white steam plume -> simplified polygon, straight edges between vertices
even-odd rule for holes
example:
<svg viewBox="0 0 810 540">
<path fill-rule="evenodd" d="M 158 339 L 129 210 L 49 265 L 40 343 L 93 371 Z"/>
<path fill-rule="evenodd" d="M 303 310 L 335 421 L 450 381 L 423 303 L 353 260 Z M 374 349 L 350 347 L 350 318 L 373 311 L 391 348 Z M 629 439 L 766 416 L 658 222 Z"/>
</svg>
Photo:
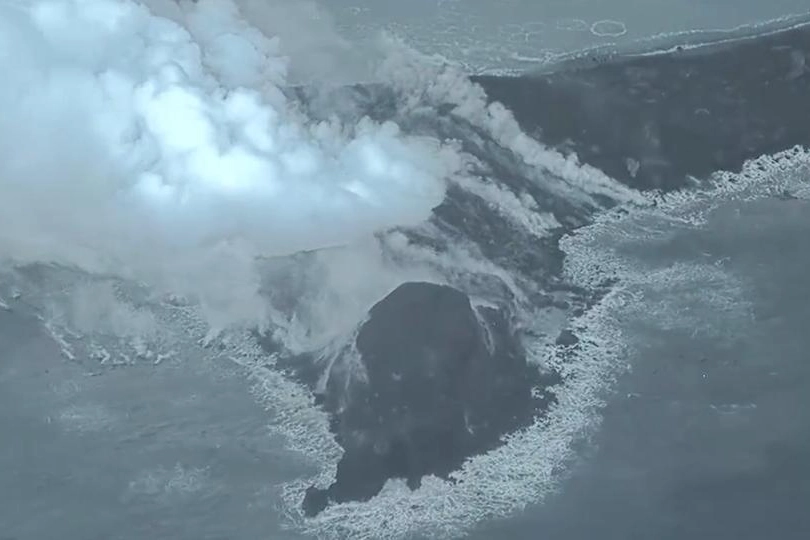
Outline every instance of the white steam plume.
<svg viewBox="0 0 810 540">
<path fill-rule="evenodd" d="M 444 180 L 460 168 L 458 155 L 435 140 L 402 136 L 395 125 L 362 120 L 356 125 L 309 122 L 283 96 L 288 64 L 282 42 L 247 24 L 233 0 L 205 0 L 177 5 L 164 0 L 149 0 L 148 5 L 126 0 L 0 0 L 0 221 L 0 259 L 71 264 L 92 271 L 121 274 L 163 286 L 178 286 L 212 304 L 231 302 L 231 283 L 254 288 L 250 261 L 254 256 L 283 254 L 351 242 L 392 226 L 414 224 L 425 220 L 444 195 Z"/>
</svg>

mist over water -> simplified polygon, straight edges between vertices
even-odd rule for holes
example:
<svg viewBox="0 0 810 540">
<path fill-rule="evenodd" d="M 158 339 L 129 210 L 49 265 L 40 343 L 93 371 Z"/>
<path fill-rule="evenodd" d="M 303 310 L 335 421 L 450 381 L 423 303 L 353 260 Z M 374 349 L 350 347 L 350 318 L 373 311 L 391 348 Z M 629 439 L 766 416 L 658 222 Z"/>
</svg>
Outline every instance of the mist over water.
<svg viewBox="0 0 810 540">
<path fill-rule="evenodd" d="M 393 226 L 415 224 L 425 220 L 444 195 L 446 178 L 458 172 L 462 163 L 454 150 L 429 137 L 405 137 L 394 123 L 311 121 L 284 96 L 290 62 L 279 39 L 267 36 L 244 20 L 238 5 L 228 0 L 206 0 L 199 2 L 152 2 L 154 12 L 141 3 L 117 0 L 48 0 L 0 3 L 0 67 L 4 74 L 0 95 L 0 256 L 20 262 L 56 262 L 136 278 L 160 287 L 179 288 L 192 274 L 191 290 L 179 290 L 205 299 L 211 276 L 194 276 L 199 266 L 219 266 L 247 281 L 252 280 L 249 259 L 351 243 Z M 298 34 L 318 31 L 301 27 Z M 174 17 L 156 15 L 159 9 Z"/>
</svg>

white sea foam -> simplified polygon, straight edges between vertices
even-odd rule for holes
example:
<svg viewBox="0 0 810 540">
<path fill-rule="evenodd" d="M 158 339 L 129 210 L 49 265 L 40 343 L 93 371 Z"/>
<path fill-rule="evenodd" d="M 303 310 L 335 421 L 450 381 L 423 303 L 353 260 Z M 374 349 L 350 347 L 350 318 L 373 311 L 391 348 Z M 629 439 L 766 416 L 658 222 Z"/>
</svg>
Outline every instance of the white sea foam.
<svg viewBox="0 0 810 540">
<path fill-rule="evenodd" d="M 796 195 L 807 189 L 808 152 L 800 147 L 772 156 L 764 156 L 747 164 L 740 174 L 717 173 L 716 184 L 705 189 L 649 198 L 659 206 L 633 206 L 630 212 L 611 212 L 599 217 L 595 223 L 563 239 L 562 244 L 567 253 L 566 274 L 574 283 L 589 287 L 601 286 L 607 278 L 619 279 L 605 297 L 583 315 L 569 321 L 569 327 L 579 339 L 578 345 L 527 347 L 542 358 L 540 364 L 561 370 L 567 381 L 557 392 L 558 401 L 544 420 L 506 438 L 506 445 L 485 455 L 470 458 L 452 483 L 435 478 L 426 478 L 421 488 L 412 492 L 401 481 L 389 481 L 383 491 L 369 502 L 333 505 L 313 519 L 305 519 L 295 510 L 308 483 L 306 479 L 286 486 L 285 494 L 290 516 L 306 531 L 328 538 L 402 538 L 421 533 L 437 537 L 456 537 L 484 519 L 511 514 L 541 501 L 556 489 L 574 455 L 574 444 L 591 435 L 600 423 L 600 410 L 616 376 L 628 369 L 629 338 L 623 333 L 630 315 L 642 320 L 640 308 L 651 305 L 642 295 L 658 288 L 665 299 L 655 314 L 645 313 L 667 327 L 681 329 L 708 322 L 685 308 L 691 302 L 702 302 L 708 313 L 725 316 L 734 313 L 745 315 L 745 302 L 740 283 L 714 264 L 672 267 L 651 273 L 630 257 L 621 254 L 621 247 L 634 243 L 659 242 L 668 238 L 670 226 L 700 227 L 708 210 L 723 201 L 758 198 L 790 191 Z M 329 455 L 336 461 L 322 461 L 321 475 L 314 482 L 322 486 L 328 484 L 341 453 L 329 435 L 325 419 L 316 421 L 322 431 L 296 435 L 310 456 Z M 269 385 L 256 395 L 276 407 L 286 408 Z M 681 286 L 687 294 L 664 295 L 663 286 Z M 303 403 L 295 411 L 296 423 L 309 410 Z M 479 272 L 487 264 L 479 261 Z M 694 289 L 705 285 L 709 290 Z"/>
</svg>

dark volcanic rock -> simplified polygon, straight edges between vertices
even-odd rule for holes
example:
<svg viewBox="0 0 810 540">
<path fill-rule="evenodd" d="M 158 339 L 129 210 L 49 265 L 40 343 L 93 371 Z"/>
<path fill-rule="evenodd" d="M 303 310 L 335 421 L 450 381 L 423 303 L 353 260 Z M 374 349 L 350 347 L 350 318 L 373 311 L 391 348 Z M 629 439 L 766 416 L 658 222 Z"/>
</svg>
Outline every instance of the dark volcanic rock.
<svg viewBox="0 0 810 540">
<path fill-rule="evenodd" d="M 305 496 L 304 509 L 310 515 L 318 513 L 330 502 L 369 499 L 378 493 L 389 478 L 404 478 L 412 489 L 418 487 L 424 475 L 434 475 L 445 478 L 469 457 L 499 446 L 501 436 L 528 424 L 548 404 L 549 398 L 533 398 L 531 388 L 538 383 L 554 384 L 554 377 L 542 382 L 538 369 L 528 366 L 504 316 L 494 308 L 475 312 L 466 295 L 450 287 L 427 283 L 407 283 L 400 286 L 371 309 L 369 318 L 357 334 L 356 347 L 361 359 L 363 373 L 349 377 L 346 370 L 334 373 L 327 385 L 325 405 L 334 416 L 333 431 L 346 452 L 338 466 L 336 481 L 326 491 L 311 487 Z"/>
<path fill-rule="evenodd" d="M 566 329 L 561 332 L 556 341 L 556 345 L 560 346 L 569 347 L 576 345 L 579 341 L 576 335 L 570 330 Z"/>
<path fill-rule="evenodd" d="M 562 67 L 554 73 L 510 78 L 488 76 L 474 77 L 492 99 L 504 103 L 514 114 L 524 129 L 548 144 L 577 153 L 583 162 L 596 166 L 614 178 L 638 188 L 673 190 L 687 185 L 687 176 L 702 178 L 718 170 L 738 170 L 745 160 L 810 142 L 810 124 L 800 112 L 810 109 L 810 27 L 802 26 L 791 30 L 694 49 L 651 55 L 616 55 L 607 62 L 585 61 Z"/>
<path fill-rule="evenodd" d="M 497 446 L 503 435 L 524 426 L 548 404 L 549 396 L 532 399 L 531 387 L 554 385 L 558 378 L 541 379 L 537 371 L 528 366 L 509 319 L 515 313 L 514 299 L 496 276 L 485 282 L 477 275 L 465 290 L 504 305 L 504 310 L 472 308 L 467 296 L 455 289 L 422 283 L 404 284 L 375 306 L 355 339 L 334 359 L 319 403 L 332 415 L 335 438 L 345 450 L 335 481 L 328 489 L 311 488 L 306 495 L 303 509 L 314 515 L 332 502 L 370 499 L 389 478 L 402 478 L 415 488 L 426 474 L 446 477 L 469 457 Z M 798 111 L 810 110 L 810 26 L 760 37 L 695 50 L 648 56 L 617 55 L 609 61 L 572 64 L 553 73 L 512 78 L 473 77 L 492 101 L 499 101 L 512 111 L 523 129 L 544 144 L 568 152 L 622 182 L 639 189 L 675 190 L 703 180 L 718 169 L 738 170 L 747 159 L 810 142 L 810 124 Z M 566 292 L 559 306 L 572 317 L 581 316 L 613 284 L 608 280 L 593 291 L 572 286 L 561 277 L 564 255 L 557 244 L 559 236 L 589 222 L 594 214 L 614 202 L 566 196 L 547 186 L 552 173 L 526 163 L 493 138 L 486 128 L 456 113 L 450 104 L 434 103 L 417 111 L 398 107 L 397 90 L 379 84 L 340 89 L 339 96 L 296 90 L 313 110 L 333 114 L 335 102 L 348 118 L 367 114 L 378 120 L 394 120 L 406 132 L 460 141 L 462 150 L 475 158 L 471 171 L 520 197 L 531 197 L 539 211 L 553 214 L 562 227 L 540 239 L 493 208 L 492 201 L 457 186 L 450 186 L 444 202 L 435 209 L 428 228 L 405 231 L 410 241 L 443 253 L 457 239 L 473 244 L 481 256 L 529 284 L 529 300 L 534 306 L 553 305 L 552 290 Z M 287 363 L 294 377 L 315 389 L 326 364 L 306 359 Z M 559 347 L 576 349 L 579 339 L 571 332 L 562 332 L 556 341 Z"/>
</svg>

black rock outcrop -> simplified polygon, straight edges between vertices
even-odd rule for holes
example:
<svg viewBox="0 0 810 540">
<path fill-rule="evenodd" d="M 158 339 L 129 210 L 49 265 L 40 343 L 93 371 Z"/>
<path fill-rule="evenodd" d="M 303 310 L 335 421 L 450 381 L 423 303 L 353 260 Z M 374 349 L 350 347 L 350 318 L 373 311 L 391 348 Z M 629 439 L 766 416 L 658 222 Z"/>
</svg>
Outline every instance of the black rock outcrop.
<svg viewBox="0 0 810 540">
<path fill-rule="evenodd" d="M 536 367 L 530 367 L 502 312 L 488 308 L 475 310 L 465 294 L 449 286 L 411 282 L 400 286 L 372 308 L 355 341 L 355 359 L 349 353 L 332 368 L 322 403 L 333 416 L 333 432 L 345 452 L 338 466 L 336 480 L 328 489 L 309 488 L 304 501 L 304 511 L 310 515 L 317 514 L 331 502 L 369 499 L 378 493 L 389 478 L 403 478 L 412 489 L 418 488 L 424 475 L 434 475 L 445 478 L 468 458 L 498 446 L 503 435 L 527 425 L 547 406 L 551 395 L 532 396 L 532 387 L 539 384 L 552 385 L 556 377 L 542 378 Z"/>
</svg>

